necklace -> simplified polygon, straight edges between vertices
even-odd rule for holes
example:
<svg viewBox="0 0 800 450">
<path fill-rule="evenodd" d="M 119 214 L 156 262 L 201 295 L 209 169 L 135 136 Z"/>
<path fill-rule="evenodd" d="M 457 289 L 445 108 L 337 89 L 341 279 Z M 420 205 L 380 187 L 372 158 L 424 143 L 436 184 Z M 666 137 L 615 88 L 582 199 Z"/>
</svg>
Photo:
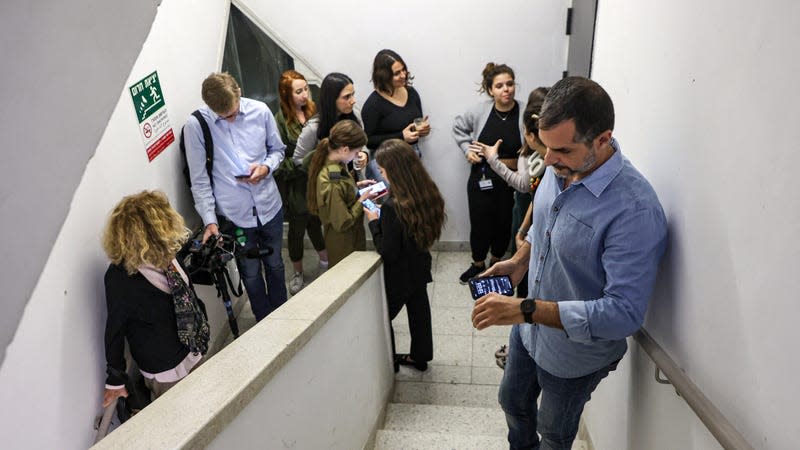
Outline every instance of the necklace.
<svg viewBox="0 0 800 450">
<path fill-rule="evenodd" d="M 513 109 L 507 112 L 506 113 L 505 115 L 501 115 L 499 111 L 498 111 L 495 106 L 493 109 L 494 114 L 503 121 L 506 121 L 510 115 L 513 111 Z"/>
<path fill-rule="evenodd" d="M 295 115 L 298 122 L 301 126 L 301 127 L 304 126 L 307 121 L 305 115 L 302 110 L 298 110 L 300 111 L 295 111 Z"/>
</svg>

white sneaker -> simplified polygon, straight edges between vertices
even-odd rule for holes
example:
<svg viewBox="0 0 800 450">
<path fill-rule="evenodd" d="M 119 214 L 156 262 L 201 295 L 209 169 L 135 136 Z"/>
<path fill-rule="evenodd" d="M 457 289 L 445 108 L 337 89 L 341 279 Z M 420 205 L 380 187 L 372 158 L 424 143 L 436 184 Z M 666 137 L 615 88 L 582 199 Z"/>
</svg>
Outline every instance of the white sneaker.
<svg viewBox="0 0 800 450">
<path fill-rule="evenodd" d="M 321 260 L 319 261 L 319 265 L 320 271 L 322 271 L 323 272 L 327 270 L 329 266 L 329 262 L 326 260 Z"/>
<path fill-rule="evenodd" d="M 289 283 L 289 290 L 292 295 L 294 295 L 300 291 L 303 287 L 304 280 L 302 273 L 295 272 L 291 279 Z"/>
</svg>

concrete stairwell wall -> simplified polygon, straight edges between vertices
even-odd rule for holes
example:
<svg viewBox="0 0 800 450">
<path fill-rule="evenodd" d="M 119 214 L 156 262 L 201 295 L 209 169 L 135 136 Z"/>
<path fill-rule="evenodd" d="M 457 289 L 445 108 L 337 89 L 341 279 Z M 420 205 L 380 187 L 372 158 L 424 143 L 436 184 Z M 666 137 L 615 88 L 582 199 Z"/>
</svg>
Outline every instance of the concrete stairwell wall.
<svg viewBox="0 0 800 450">
<path fill-rule="evenodd" d="M 645 324 L 649 333 L 753 446 L 759 449 L 796 449 L 797 405 L 800 392 L 796 379 L 800 364 L 795 345 L 799 340 L 796 264 L 800 255 L 800 202 L 794 180 L 800 157 L 797 147 L 798 102 L 800 3 L 790 0 L 759 3 L 739 0 L 695 2 L 684 0 L 670 2 L 609 0 L 599 2 L 593 76 L 609 91 L 617 111 L 616 133 L 623 152 L 650 180 L 663 203 L 669 223 L 670 241 Z M 618 372 L 605 379 L 587 407 L 586 419 L 596 450 L 680 449 L 695 450 L 720 447 L 671 386 L 655 384 L 652 363 L 634 343 Z"/>
</svg>

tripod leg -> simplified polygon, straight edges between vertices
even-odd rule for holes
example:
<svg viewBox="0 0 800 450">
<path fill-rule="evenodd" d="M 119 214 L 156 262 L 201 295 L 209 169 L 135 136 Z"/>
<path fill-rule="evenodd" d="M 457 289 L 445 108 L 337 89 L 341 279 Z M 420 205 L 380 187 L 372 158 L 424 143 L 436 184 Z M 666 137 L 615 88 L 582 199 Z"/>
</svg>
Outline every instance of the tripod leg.
<svg viewBox="0 0 800 450">
<path fill-rule="evenodd" d="M 235 339 L 239 337 L 239 330 L 237 321 L 232 308 L 232 302 L 224 276 L 221 272 L 215 274 L 214 279 L 219 293 L 222 298 L 225 307 L 230 329 Z"/>
</svg>

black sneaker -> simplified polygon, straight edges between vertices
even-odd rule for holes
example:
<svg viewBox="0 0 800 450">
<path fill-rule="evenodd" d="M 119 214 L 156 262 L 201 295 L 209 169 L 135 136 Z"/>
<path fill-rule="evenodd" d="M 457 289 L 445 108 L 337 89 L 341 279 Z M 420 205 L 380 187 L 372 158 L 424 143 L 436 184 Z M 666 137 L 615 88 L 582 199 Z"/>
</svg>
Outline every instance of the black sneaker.
<svg viewBox="0 0 800 450">
<path fill-rule="evenodd" d="M 467 284 L 468 281 L 476 276 L 485 270 L 485 267 L 481 267 L 471 264 L 467 270 L 461 274 L 459 279 L 461 284 Z"/>
</svg>

